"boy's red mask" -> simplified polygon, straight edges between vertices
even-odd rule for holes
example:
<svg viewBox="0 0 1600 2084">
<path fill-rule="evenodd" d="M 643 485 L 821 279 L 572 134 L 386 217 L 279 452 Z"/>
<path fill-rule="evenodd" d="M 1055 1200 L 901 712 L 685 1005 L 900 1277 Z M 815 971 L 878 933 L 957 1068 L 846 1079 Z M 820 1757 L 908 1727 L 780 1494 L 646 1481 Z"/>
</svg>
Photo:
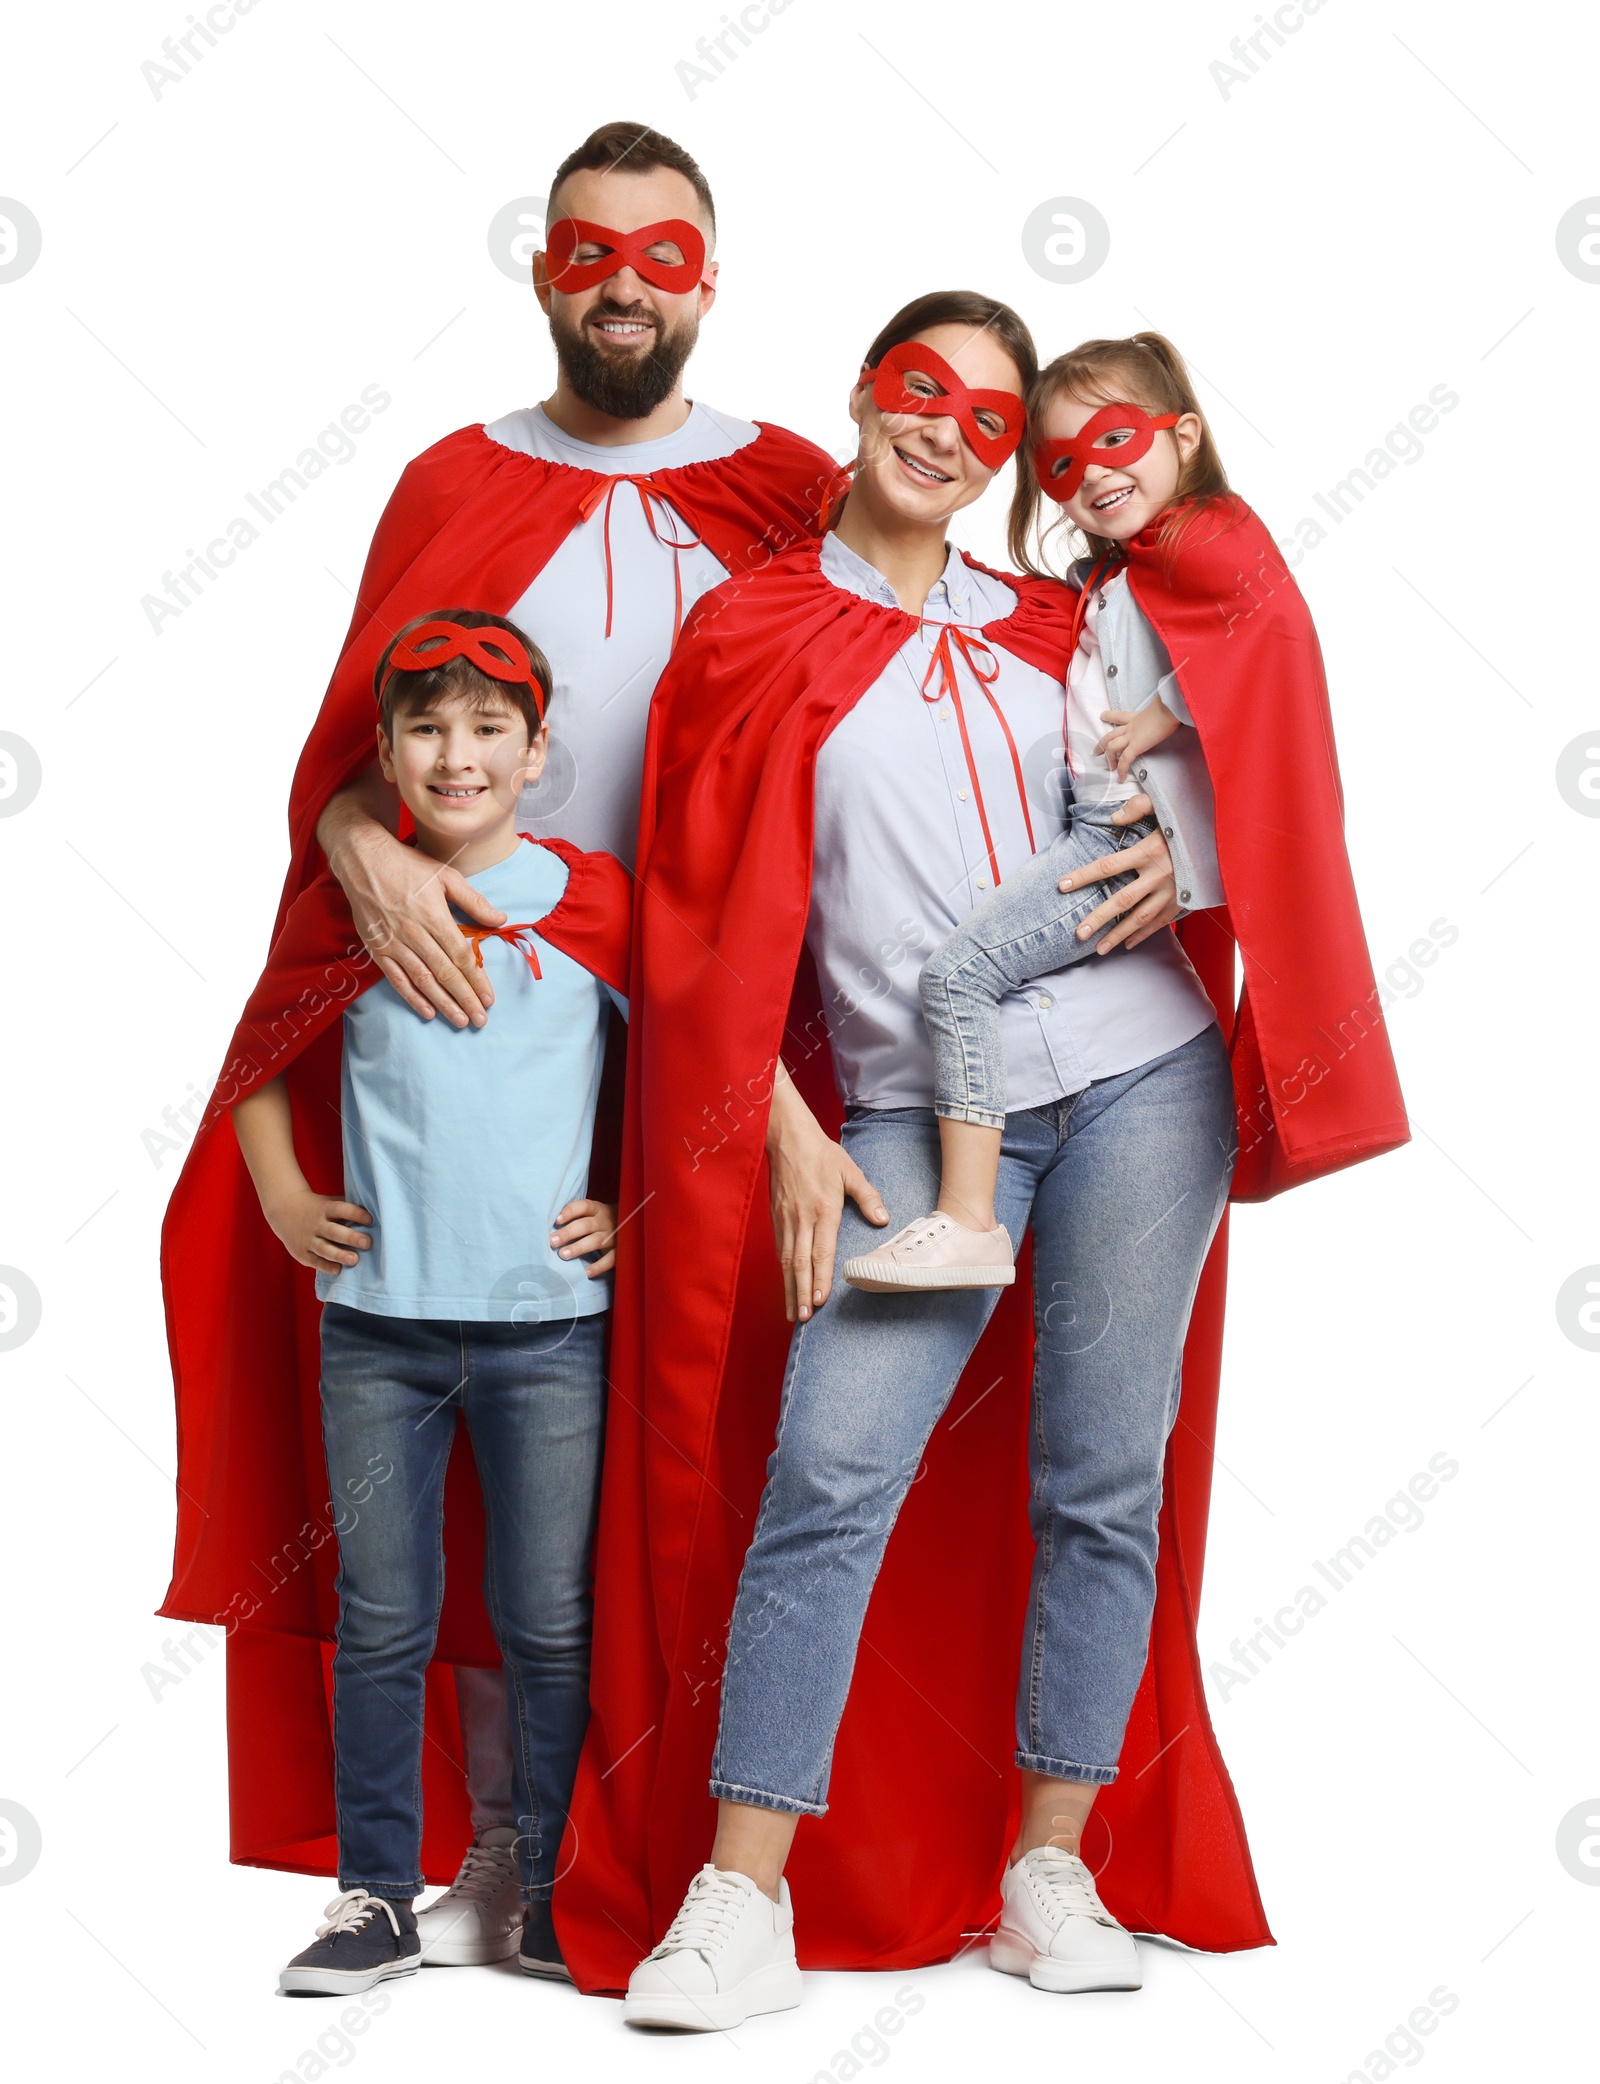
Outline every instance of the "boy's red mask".
<svg viewBox="0 0 1600 2084">
<path fill-rule="evenodd" d="M 1056 502 L 1065 503 L 1078 493 L 1090 462 L 1115 468 L 1141 459 L 1151 448 L 1156 430 L 1173 428 L 1180 415 L 1173 413 L 1152 416 L 1136 405 L 1115 402 L 1098 410 L 1073 437 L 1042 442 L 1032 450 L 1036 473 L 1042 490 Z M 1101 446 L 1106 435 L 1128 432 L 1130 439 L 1111 448 Z"/>
<path fill-rule="evenodd" d="M 663 220 L 626 233 L 585 220 L 564 218 L 550 228 L 545 253 L 547 277 L 552 287 L 566 293 L 587 290 L 630 266 L 647 283 L 671 294 L 685 294 L 695 289 L 702 279 L 706 254 L 704 235 L 687 220 Z M 650 256 L 649 247 L 666 243 L 677 245 L 684 257 L 681 263 L 672 263 Z M 595 260 L 575 264 L 572 257 L 578 246 L 589 242 L 611 249 Z"/>
<path fill-rule="evenodd" d="M 428 672 L 463 656 L 478 670 L 496 681 L 527 686 L 542 723 L 545 711 L 545 693 L 525 646 L 511 633 L 498 627 L 467 627 L 438 616 L 419 625 L 394 644 L 378 694 L 379 700 L 396 672 Z"/>
<path fill-rule="evenodd" d="M 1022 399 L 1011 392 L 969 389 L 942 357 L 922 342 L 906 342 L 888 349 L 874 368 L 862 370 L 861 381 L 871 383 L 874 402 L 886 413 L 955 418 L 969 449 L 987 468 L 996 469 L 1018 449 L 1025 429 L 1026 414 Z M 908 389 L 905 379 L 910 372 L 922 375 L 940 384 L 943 395 L 931 396 Z M 978 410 L 995 414 L 1004 422 L 1001 434 L 989 434 L 976 419 Z"/>
</svg>

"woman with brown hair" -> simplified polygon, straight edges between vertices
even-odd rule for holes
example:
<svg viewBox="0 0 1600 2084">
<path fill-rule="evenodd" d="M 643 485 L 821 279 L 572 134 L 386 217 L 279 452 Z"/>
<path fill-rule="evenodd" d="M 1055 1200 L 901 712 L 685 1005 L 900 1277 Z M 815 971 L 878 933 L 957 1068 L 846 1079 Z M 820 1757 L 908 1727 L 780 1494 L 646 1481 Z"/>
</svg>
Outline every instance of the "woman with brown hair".
<svg viewBox="0 0 1600 2084">
<path fill-rule="evenodd" d="M 1212 852 L 1204 789 L 1097 870 L 1134 872 L 1086 921 L 1122 952 L 1007 994 L 999 1010 L 1006 1090 L 995 1207 L 1010 1236 L 1032 1231 L 1031 1273 L 1003 1300 L 986 1288 L 831 1291 L 833 1267 L 928 1207 L 941 1164 L 934 1067 L 917 986 L 926 955 L 1057 836 L 1070 808 L 1035 772 L 1060 742 L 1066 681 L 1085 618 L 1059 579 L 991 573 L 947 543 L 946 528 L 1017 451 L 1035 375 L 1027 328 L 993 299 L 951 292 L 910 304 L 873 341 L 849 401 L 861 447 L 831 533 L 700 602 L 657 694 L 646 766 L 629 1085 L 607 1475 L 597 1558 L 593 1714 L 555 1910 L 565 1956 L 583 1988 L 627 1987 L 627 2021 L 707 2030 L 800 2001 L 799 1965 L 888 1968 L 947 1957 L 1000 1912 L 990 1962 L 1047 1990 L 1136 1989 L 1142 1976 L 1129 1924 L 1216 1949 L 1268 1940 L 1238 1814 L 1206 1714 L 1193 1638 L 1220 1334 L 1222 1260 L 1209 1255 L 1234 1173 L 1236 1105 L 1260 1074 L 1273 1088 L 1263 1143 L 1300 1164 L 1297 1120 L 1326 1127 L 1324 1086 L 1289 1117 L 1276 1085 L 1309 1039 L 1294 1018 L 1230 1048 L 1232 944 L 1213 931 L 1205 979 L 1169 932 Z M 1397 1138 L 1371 1109 L 1335 1155 L 1304 1160 L 1318 1170 Z M 785 1310 L 758 1208 L 763 1148 Z M 1118 832 L 1152 812 L 1148 794 L 1109 814 Z M 786 1869 L 804 1903 L 798 1954 Z M 1190 730 L 1140 758 L 1155 770 Z M 666 1931 L 636 1968 L 639 1935 Z"/>
</svg>

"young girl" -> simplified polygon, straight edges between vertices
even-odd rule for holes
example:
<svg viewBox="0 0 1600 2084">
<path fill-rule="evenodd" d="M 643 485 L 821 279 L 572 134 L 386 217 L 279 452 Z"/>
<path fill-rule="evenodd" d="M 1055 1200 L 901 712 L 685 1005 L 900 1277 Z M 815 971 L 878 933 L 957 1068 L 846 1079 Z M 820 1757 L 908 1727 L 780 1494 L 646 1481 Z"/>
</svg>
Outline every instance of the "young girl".
<svg viewBox="0 0 1600 2084">
<path fill-rule="evenodd" d="M 1125 340 L 1090 340 L 1043 370 L 1030 399 L 1036 483 L 1087 541 L 1091 554 L 1073 567 L 1079 639 L 1068 674 L 1064 736 L 1071 816 L 1060 836 L 981 902 L 927 961 L 920 978 L 921 1005 L 933 1053 L 943 1177 L 935 1210 L 842 1268 L 849 1285 L 873 1291 L 1006 1286 L 1015 1280 L 1013 1240 L 996 1220 L 994 1200 L 1007 1107 L 999 1001 L 1120 942 L 1109 897 L 1133 878 L 1107 873 L 1107 858 L 1161 825 L 1171 842 L 1178 838 L 1166 808 L 1207 783 L 1192 722 L 1166 651 L 1127 586 L 1129 545 L 1171 558 L 1188 530 L 1209 511 L 1231 514 L 1238 508 L 1182 359 L 1164 336 L 1148 332 Z M 1177 862 L 1180 897 L 1189 911 L 1222 901 L 1212 863 Z M 1024 469 L 1013 517 L 1013 553 L 1028 565 L 1027 526 L 1037 506 Z M 1158 816 L 1128 821 L 1125 806 L 1142 791 Z M 1127 933 L 1130 948 L 1158 928 Z"/>
</svg>

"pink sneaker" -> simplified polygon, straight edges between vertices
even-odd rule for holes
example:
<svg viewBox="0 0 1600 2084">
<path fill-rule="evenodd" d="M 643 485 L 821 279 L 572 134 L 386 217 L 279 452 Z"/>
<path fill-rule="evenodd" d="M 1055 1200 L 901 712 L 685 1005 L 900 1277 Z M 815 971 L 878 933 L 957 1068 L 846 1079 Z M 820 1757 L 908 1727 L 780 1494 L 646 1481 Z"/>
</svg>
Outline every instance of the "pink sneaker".
<svg viewBox="0 0 1600 2084">
<path fill-rule="evenodd" d="M 892 1292 L 908 1288 L 932 1290 L 1001 1287 L 1015 1282 L 1014 1252 L 1008 1232 L 1002 1225 L 984 1233 L 966 1229 L 939 1211 L 910 1224 L 869 1253 L 845 1261 L 841 1277 L 852 1287 L 873 1292 Z"/>
</svg>

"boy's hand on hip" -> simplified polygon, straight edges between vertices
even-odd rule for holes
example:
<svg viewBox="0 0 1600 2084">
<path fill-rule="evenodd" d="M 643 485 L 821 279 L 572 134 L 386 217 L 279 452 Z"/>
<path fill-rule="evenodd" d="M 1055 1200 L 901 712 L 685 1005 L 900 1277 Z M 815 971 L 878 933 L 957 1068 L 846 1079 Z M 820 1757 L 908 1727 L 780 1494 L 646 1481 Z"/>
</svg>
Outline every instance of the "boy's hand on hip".
<svg viewBox="0 0 1600 2084">
<path fill-rule="evenodd" d="M 270 1226 L 296 1262 L 319 1272 L 337 1273 L 341 1268 L 358 1265 L 360 1253 L 371 1248 L 371 1236 L 359 1227 L 374 1221 L 369 1212 L 353 1203 L 326 1198 L 307 1186 L 289 1191 L 265 1210 Z"/>
<path fill-rule="evenodd" d="M 1113 892 L 1078 925 L 1078 938 L 1085 939 L 1102 926 L 1107 928 L 1094 953 L 1100 957 L 1124 942 L 1133 948 L 1180 917 L 1182 908 L 1177 896 L 1175 874 L 1166 840 L 1158 831 L 1119 852 L 1106 855 L 1061 879 L 1058 888 L 1065 893 L 1133 871 L 1135 880 Z M 1132 798 L 1112 814 L 1114 823 L 1129 824 L 1152 813 L 1151 799 L 1141 794 Z"/>
<path fill-rule="evenodd" d="M 359 934 L 385 977 L 413 1011 L 429 1021 L 439 1012 L 456 1028 L 484 1025 L 494 994 L 485 971 L 451 913 L 452 902 L 481 926 L 504 925 L 507 915 L 476 891 L 458 871 L 416 852 L 370 820 L 330 856 L 330 866 L 349 899 Z"/>
<path fill-rule="evenodd" d="M 585 1269 L 590 1280 L 612 1271 L 616 1262 L 615 1239 L 618 1227 L 616 1205 L 585 1198 L 571 1201 L 559 1213 L 549 1241 L 560 1259 L 567 1260 L 592 1254 L 599 1254 Z"/>
</svg>

